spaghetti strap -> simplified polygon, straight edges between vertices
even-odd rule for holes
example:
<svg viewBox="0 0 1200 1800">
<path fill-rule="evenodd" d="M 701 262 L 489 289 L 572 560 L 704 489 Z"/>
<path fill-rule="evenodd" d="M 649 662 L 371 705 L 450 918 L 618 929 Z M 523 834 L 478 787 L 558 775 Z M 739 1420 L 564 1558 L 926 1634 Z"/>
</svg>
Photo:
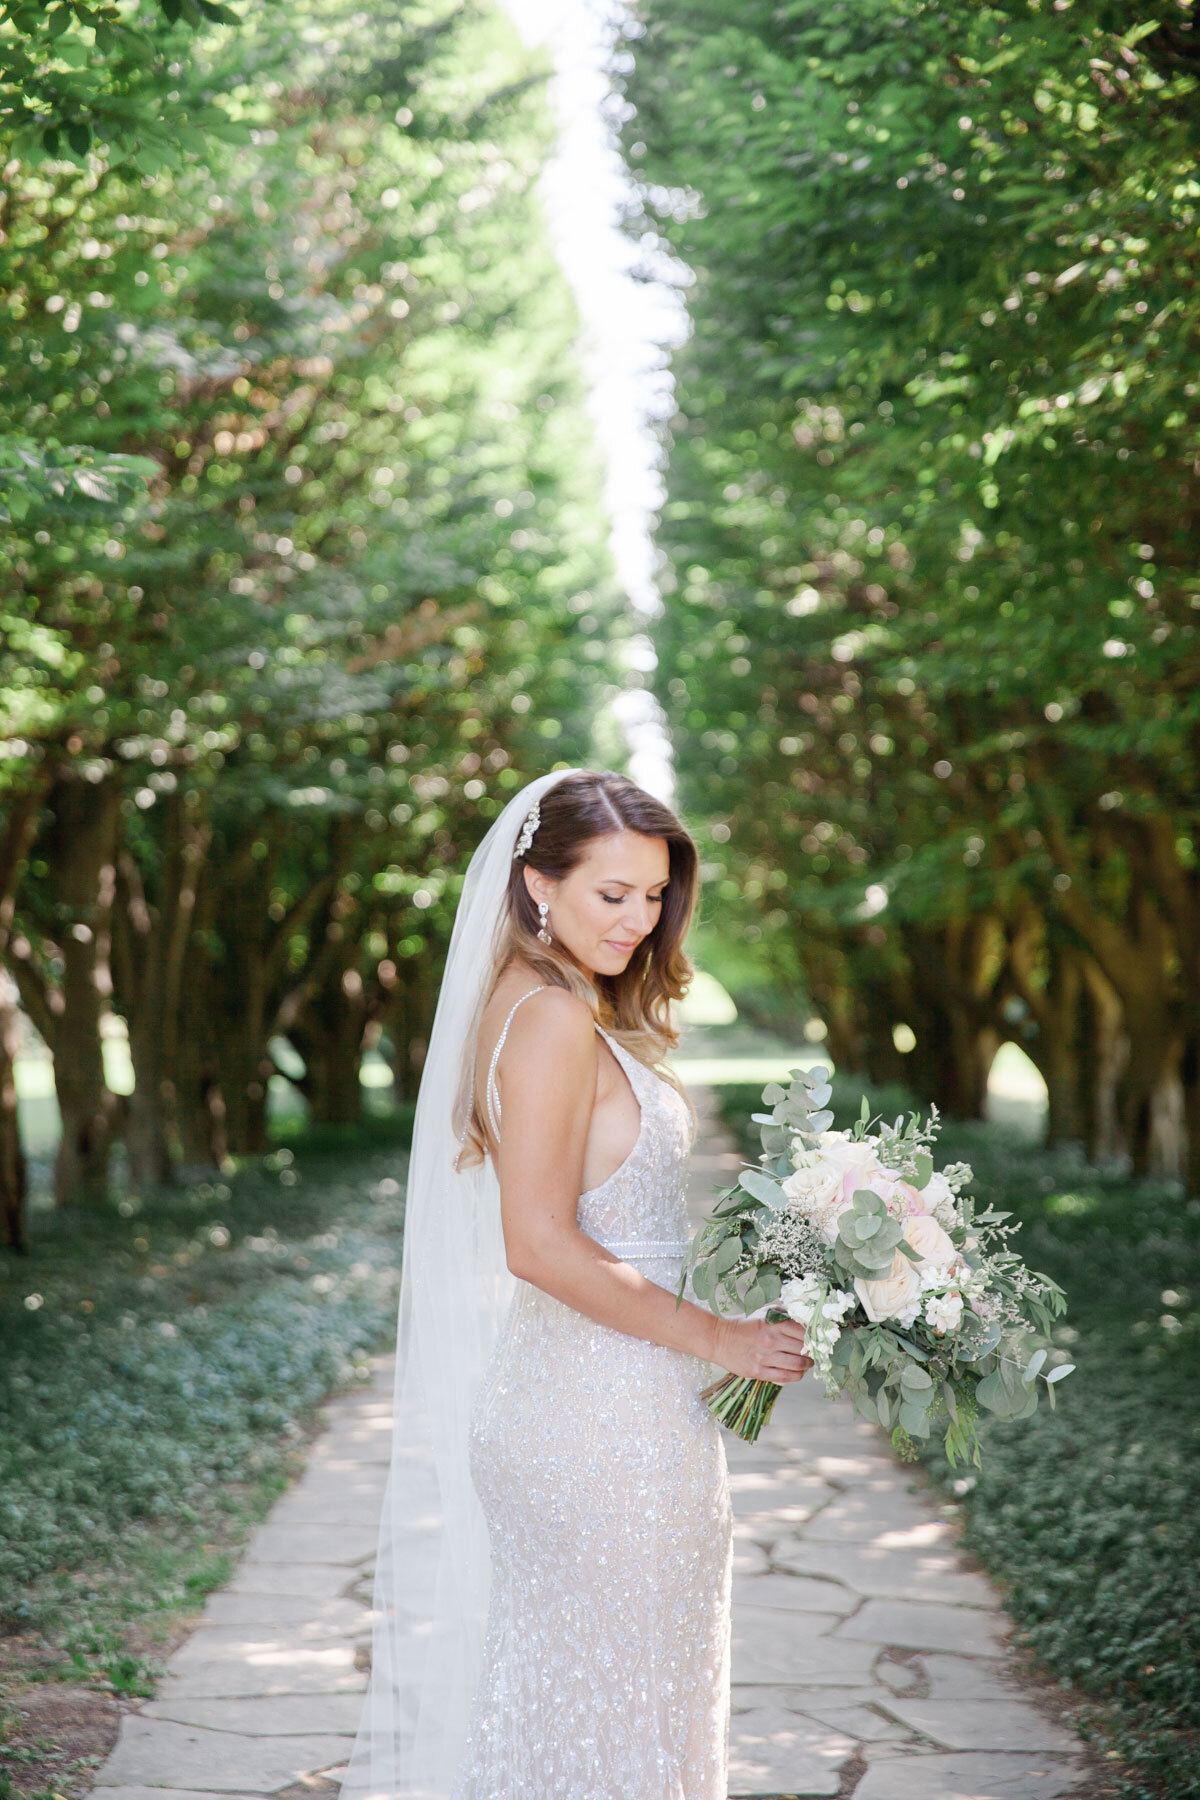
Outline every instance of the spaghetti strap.
<svg viewBox="0 0 1200 1800">
<path fill-rule="evenodd" d="M 540 984 L 520 996 L 510 1010 L 499 1035 L 491 1057 L 487 1078 L 485 1095 L 488 1114 L 497 1143 L 500 1137 L 500 1099 L 495 1077 L 498 1061 L 514 1014 L 523 1001 L 550 984 Z"/>
</svg>

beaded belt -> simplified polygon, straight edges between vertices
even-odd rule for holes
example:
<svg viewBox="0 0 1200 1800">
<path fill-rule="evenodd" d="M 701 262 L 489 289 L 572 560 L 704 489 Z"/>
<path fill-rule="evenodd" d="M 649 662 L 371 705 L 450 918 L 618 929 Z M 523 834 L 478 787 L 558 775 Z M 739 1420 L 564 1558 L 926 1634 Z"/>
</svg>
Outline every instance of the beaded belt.
<svg viewBox="0 0 1200 1800">
<path fill-rule="evenodd" d="M 685 1258 L 690 1252 L 690 1243 L 685 1240 L 656 1240 L 642 1239 L 619 1241 L 609 1241 L 598 1237 L 594 1239 L 620 1260 L 630 1260 L 650 1258 Z"/>
</svg>

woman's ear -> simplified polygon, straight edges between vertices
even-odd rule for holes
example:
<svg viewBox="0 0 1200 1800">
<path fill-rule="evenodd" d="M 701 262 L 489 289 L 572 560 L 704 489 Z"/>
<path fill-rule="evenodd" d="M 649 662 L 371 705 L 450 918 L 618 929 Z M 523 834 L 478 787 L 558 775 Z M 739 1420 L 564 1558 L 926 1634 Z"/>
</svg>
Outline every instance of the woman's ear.
<svg viewBox="0 0 1200 1800">
<path fill-rule="evenodd" d="M 531 866 L 526 864 L 522 871 L 526 889 L 536 905 L 540 901 L 544 900 L 548 903 L 552 896 L 554 885 L 553 881 Z"/>
</svg>

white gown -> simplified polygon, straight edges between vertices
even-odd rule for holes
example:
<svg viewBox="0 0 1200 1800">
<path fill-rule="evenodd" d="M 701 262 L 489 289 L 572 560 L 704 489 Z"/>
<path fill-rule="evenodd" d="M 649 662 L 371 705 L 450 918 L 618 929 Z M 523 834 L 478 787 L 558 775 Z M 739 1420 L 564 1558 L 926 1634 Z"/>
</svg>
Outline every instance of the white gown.
<svg viewBox="0 0 1200 1800">
<path fill-rule="evenodd" d="M 470 1467 L 491 1536 L 491 1583 L 483 1668 L 452 1800 L 727 1800 L 732 1518 L 725 1453 L 719 1426 L 698 1395 L 712 1371 L 696 1357 L 601 1325 L 530 1284 L 520 1280 L 470 1421 Z M 580 1228 L 663 1287 L 675 1290 L 689 1238 L 683 1183 L 693 1137 L 691 1115 L 677 1090 L 601 1031 L 628 1078 L 641 1109 L 640 1135 L 621 1167 L 601 1185 L 579 1196 Z M 512 1012 L 492 1058 L 487 1097 L 496 1129 L 494 1070 Z"/>
</svg>

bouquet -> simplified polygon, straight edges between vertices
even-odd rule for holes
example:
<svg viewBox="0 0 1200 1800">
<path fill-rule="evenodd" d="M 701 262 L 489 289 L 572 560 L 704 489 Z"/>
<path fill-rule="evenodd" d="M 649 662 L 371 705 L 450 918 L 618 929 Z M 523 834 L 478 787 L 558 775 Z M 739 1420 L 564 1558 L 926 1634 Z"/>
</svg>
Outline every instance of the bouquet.
<svg viewBox="0 0 1200 1800">
<path fill-rule="evenodd" d="M 1071 1363 L 1049 1365 L 1051 1320 L 1065 1311 L 1065 1293 L 1054 1281 L 1027 1268 L 1009 1242 L 1016 1229 L 1008 1213 L 977 1209 L 966 1191 L 973 1174 L 966 1162 L 935 1169 L 930 1147 L 939 1127 L 936 1106 L 923 1126 L 915 1113 L 871 1130 L 866 1098 L 853 1130 L 830 1130 L 828 1069 L 820 1066 L 762 1090 L 770 1113 L 754 1113 L 764 1146 L 758 1166 L 746 1165 L 694 1239 L 679 1285 L 715 1313 L 798 1320 L 806 1329 L 806 1349 L 831 1398 L 845 1392 L 861 1416 L 890 1430 L 895 1447 L 910 1460 L 935 1428 L 942 1432 L 948 1461 L 981 1463 L 977 1422 L 982 1411 L 1000 1419 L 1019 1420 L 1035 1412 L 1042 1382 L 1051 1402 Z M 727 1374 L 703 1391 L 716 1418 L 747 1441 L 756 1440 L 781 1389 L 777 1383 Z"/>
</svg>

